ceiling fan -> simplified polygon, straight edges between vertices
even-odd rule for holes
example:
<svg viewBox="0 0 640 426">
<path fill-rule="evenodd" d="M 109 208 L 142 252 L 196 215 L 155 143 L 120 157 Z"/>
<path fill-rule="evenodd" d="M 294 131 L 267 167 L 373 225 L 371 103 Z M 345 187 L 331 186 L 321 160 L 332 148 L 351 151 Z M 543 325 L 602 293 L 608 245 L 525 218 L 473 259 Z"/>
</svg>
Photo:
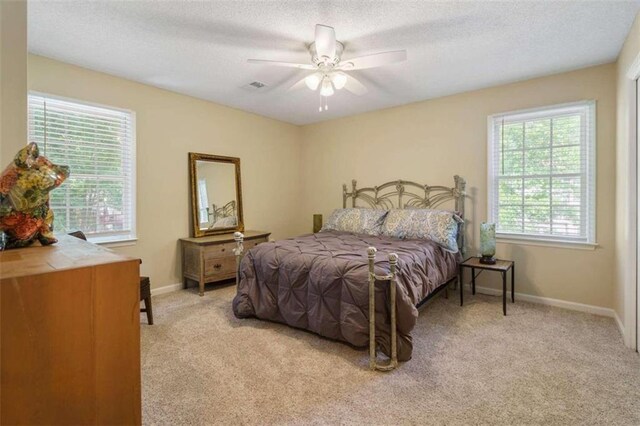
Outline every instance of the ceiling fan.
<svg viewBox="0 0 640 426">
<path fill-rule="evenodd" d="M 368 90 L 359 80 L 348 73 L 353 71 L 378 67 L 393 63 L 405 61 L 407 57 L 406 50 L 384 52 L 343 60 L 342 56 L 344 49 L 344 44 L 336 40 L 334 28 L 325 25 L 317 24 L 315 28 L 315 41 L 307 47 L 311 56 L 311 63 L 307 64 L 255 59 L 248 59 L 249 63 L 288 67 L 313 71 L 288 89 L 295 90 L 305 86 L 314 91 L 320 88 L 321 103 L 324 96 L 325 100 L 324 110 L 328 109 L 326 98 L 333 95 L 336 90 L 344 89 L 357 95 L 365 95 Z M 323 110 L 322 104 L 318 110 Z"/>
</svg>

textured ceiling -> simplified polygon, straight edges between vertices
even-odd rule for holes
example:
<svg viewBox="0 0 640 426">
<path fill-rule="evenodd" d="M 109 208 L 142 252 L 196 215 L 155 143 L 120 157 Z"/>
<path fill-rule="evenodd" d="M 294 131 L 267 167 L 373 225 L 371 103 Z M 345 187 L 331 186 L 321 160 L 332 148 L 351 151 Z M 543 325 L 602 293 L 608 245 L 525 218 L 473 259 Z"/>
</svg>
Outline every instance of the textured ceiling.
<svg viewBox="0 0 640 426">
<path fill-rule="evenodd" d="M 622 1 L 474 1 L 297 1 L 230 1 L 201 2 L 155 1 L 29 1 L 29 52 L 297 124 L 304 124 L 515 81 L 614 61 L 640 7 L 640 0 Z M 314 40 L 314 26 L 317 22 L 335 27 L 337 38 L 345 44 L 344 58 L 391 50 L 407 49 L 408 61 L 381 68 L 352 72 L 370 89 L 368 94 L 358 97 L 343 90 L 329 98 L 329 111 L 318 113 L 318 94 L 307 89 L 288 93 L 287 88 L 309 72 L 246 63 L 249 58 L 310 62 L 305 46 Z M 255 80 L 268 84 L 262 89 L 250 88 L 247 84 Z"/>
</svg>

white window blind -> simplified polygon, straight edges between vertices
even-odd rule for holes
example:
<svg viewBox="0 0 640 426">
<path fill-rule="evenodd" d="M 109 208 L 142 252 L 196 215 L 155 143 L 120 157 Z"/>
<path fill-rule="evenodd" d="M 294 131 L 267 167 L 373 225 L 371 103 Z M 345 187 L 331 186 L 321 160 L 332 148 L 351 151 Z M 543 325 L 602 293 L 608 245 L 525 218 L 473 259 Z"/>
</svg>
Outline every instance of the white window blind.
<svg viewBox="0 0 640 426">
<path fill-rule="evenodd" d="M 29 141 L 38 143 L 41 153 L 57 164 L 68 165 L 72 173 L 63 185 L 50 193 L 50 206 L 54 212 L 54 232 L 61 233 L 77 230 L 83 231 L 89 240 L 96 242 L 109 242 L 135 239 L 135 116 L 133 112 L 35 93 L 30 93 L 28 97 L 28 109 Z"/>
<path fill-rule="evenodd" d="M 499 114 L 489 117 L 489 220 L 496 223 L 497 237 L 561 242 L 595 244 L 595 101 L 586 101 L 531 110 Z"/>
</svg>

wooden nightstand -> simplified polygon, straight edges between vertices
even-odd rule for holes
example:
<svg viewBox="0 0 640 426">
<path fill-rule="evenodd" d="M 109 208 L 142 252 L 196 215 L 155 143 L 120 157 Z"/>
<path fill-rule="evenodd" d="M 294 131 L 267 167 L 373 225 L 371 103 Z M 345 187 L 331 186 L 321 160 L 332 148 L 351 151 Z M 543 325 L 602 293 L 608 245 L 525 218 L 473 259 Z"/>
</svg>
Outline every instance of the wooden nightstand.
<svg viewBox="0 0 640 426">
<path fill-rule="evenodd" d="M 506 276 L 508 271 L 511 270 L 511 300 L 513 304 L 515 302 L 514 293 L 515 262 L 510 260 L 502 260 L 498 259 L 494 265 L 480 263 L 480 257 L 472 257 L 459 264 L 459 275 L 458 275 L 460 287 L 460 305 L 463 306 L 463 272 L 464 268 L 471 268 L 472 278 L 472 294 L 475 294 L 475 281 L 476 277 L 475 270 L 479 269 L 480 273 L 485 270 L 492 271 L 496 271 L 500 272 L 502 276 L 503 292 L 503 314 L 506 315 L 507 280 Z"/>
<path fill-rule="evenodd" d="M 182 271 L 184 287 L 186 288 L 188 279 L 198 282 L 200 296 L 204 295 L 205 283 L 216 282 L 236 277 L 236 257 L 232 251 L 236 246 L 233 233 L 210 236 L 181 239 L 182 247 Z M 244 253 L 256 245 L 268 241 L 269 232 L 255 231 L 244 231 Z"/>
</svg>

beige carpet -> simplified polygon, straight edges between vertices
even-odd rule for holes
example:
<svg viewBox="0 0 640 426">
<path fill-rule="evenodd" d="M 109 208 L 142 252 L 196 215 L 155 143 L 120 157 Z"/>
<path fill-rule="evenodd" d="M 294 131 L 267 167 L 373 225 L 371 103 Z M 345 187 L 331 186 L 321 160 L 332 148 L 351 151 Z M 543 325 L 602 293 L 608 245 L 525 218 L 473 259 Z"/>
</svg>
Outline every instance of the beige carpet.
<svg viewBox="0 0 640 426">
<path fill-rule="evenodd" d="M 640 425 L 640 356 L 625 347 L 613 319 L 520 302 L 509 306 L 508 317 L 501 316 L 501 298 L 480 295 L 468 296 L 464 308 L 458 307 L 457 296 L 446 300 L 440 296 L 423 309 L 414 334 L 414 358 L 392 373 L 374 373 L 367 370 L 367 352 L 278 324 L 254 320 L 238 320 L 232 315 L 231 304 L 235 286 L 210 289 L 202 298 L 189 289 L 153 298 L 156 325 L 142 325 L 142 361 L 143 423 L 148 424 L 472 424 L 596 424 Z"/>
</svg>

